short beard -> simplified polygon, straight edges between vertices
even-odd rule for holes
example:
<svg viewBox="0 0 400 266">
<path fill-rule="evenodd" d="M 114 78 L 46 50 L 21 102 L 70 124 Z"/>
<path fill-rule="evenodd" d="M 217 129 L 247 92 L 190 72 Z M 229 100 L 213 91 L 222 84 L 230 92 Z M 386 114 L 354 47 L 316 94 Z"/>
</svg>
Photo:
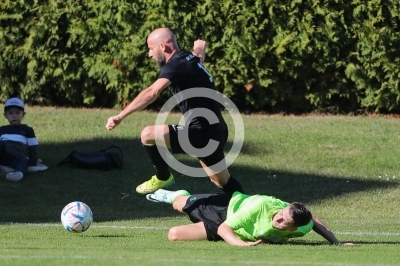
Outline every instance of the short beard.
<svg viewBox="0 0 400 266">
<path fill-rule="evenodd" d="M 166 59 L 164 55 L 161 51 L 162 50 L 158 50 L 156 54 L 156 59 L 157 57 L 156 63 L 158 67 L 162 68 L 166 63 Z"/>
<path fill-rule="evenodd" d="M 156 60 L 156 63 L 158 67 L 163 68 L 161 67 L 165 66 L 166 62 L 165 58 L 163 58 L 159 60 Z"/>
</svg>

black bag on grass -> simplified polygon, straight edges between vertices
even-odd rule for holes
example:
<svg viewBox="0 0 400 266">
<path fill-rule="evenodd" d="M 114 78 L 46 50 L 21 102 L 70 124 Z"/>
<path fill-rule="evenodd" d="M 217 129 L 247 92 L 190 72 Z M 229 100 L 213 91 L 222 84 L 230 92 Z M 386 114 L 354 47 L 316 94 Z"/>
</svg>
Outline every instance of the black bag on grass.
<svg viewBox="0 0 400 266">
<path fill-rule="evenodd" d="M 76 150 L 72 151 L 65 159 L 58 163 L 58 165 L 63 165 L 61 164 L 69 163 L 71 167 L 91 169 L 108 170 L 112 168 L 117 168 L 122 169 L 123 165 L 123 156 L 122 152 L 120 148 L 116 146 L 112 146 L 105 149 L 101 150 L 97 152 L 86 152 L 88 153 L 79 152 Z M 118 150 L 118 152 L 111 152 L 112 148 Z"/>
</svg>

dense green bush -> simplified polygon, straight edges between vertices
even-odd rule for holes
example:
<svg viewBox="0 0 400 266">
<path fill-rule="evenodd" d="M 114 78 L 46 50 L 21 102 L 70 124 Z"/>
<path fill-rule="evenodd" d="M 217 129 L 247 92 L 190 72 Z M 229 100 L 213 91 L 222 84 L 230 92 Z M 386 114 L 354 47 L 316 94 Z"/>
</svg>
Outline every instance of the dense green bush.
<svg viewBox="0 0 400 266">
<path fill-rule="evenodd" d="M 399 25 L 400 5 L 398 1 L 361 0 L 343 1 L 294 0 L 290 1 L 268 0 L 227 0 L 223 1 L 207 0 L 195 1 L 173 0 L 169 1 L 155 0 L 46 0 L 10 0 L 0 3 L 0 79 L 1 101 L 16 93 L 31 104 L 85 106 L 123 106 L 142 90 L 156 79 L 158 71 L 153 62 L 147 58 L 146 36 L 157 27 L 170 27 L 175 33 L 182 49 L 190 50 L 195 39 L 203 37 L 209 44 L 206 65 L 212 74 L 219 90 L 230 97 L 242 110 L 276 112 L 306 112 L 314 110 L 324 110 L 332 112 L 346 112 L 363 110 L 382 111 L 400 111 L 399 75 L 400 45 L 400 30 Z M 162 100 L 169 96 L 166 92 L 161 96 Z"/>
</svg>

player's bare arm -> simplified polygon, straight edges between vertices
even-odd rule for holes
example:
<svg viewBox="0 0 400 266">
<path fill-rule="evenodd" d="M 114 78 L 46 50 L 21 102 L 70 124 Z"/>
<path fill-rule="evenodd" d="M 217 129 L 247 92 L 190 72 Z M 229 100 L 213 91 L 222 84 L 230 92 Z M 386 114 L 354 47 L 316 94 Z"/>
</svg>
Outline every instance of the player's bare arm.
<svg viewBox="0 0 400 266">
<path fill-rule="evenodd" d="M 168 79 L 162 78 L 156 80 L 153 84 L 141 92 L 137 96 L 125 109 L 121 111 L 118 115 L 110 117 L 107 122 L 106 127 L 107 130 L 112 130 L 121 123 L 124 118 L 134 112 L 139 111 L 145 108 L 156 100 L 161 91 L 165 88 L 170 85 L 171 82 Z"/>
<path fill-rule="evenodd" d="M 346 245 L 351 246 L 355 244 L 351 243 L 341 243 L 336 237 L 333 233 L 322 221 L 315 217 L 312 218 L 313 222 L 313 230 L 331 243 L 333 244 L 340 245 Z"/>
<path fill-rule="evenodd" d="M 193 50 L 192 54 L 200 58 L 201 63 L 203 63 L 205 59 L 206 55 L 205 49 L 206 51 L 207 43 L 204 41 L 199 39 L 194 42 Z"/>
<path fill-rule="evenodd" d="M 262 240 L 258 240 L 253 242 L 252 241 L 248 242 L 242 240 L 235 235 L 234 232 L 231 227 L 224 223 L 222 223 L 218 228 L 218 229 L 217 233 L 228 243 L 232 245 L 241 246 L 254 246 L 259 244 L 262 243 Z"/>
</svg>

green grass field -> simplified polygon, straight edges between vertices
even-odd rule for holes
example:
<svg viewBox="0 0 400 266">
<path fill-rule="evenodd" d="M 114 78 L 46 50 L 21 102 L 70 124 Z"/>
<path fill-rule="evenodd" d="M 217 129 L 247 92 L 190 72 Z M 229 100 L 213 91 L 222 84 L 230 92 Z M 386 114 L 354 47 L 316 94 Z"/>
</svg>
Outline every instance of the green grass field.
<svg viewBox="0 0 400 266">
<path fill-rule="evenodd" d="M 21 182 L 13 183 L 0 176 L 0 265 L 185 265 L 398 265 L 400 261 L 399 251 L 400 229 L 399 198 L 400 121 L 396 118 L 336 116 L 243 116 L 245 127 L 244 145 L 238 158 L 229 168 L 232 175 L 240 181 L 248 194 L 262 194 L 273 195 L 286 201 L 301 201 L 318 217 L 330 227 L 342 242 L 355 242 L 355 247 L 333 246 L 313 232 L 302 238 L 292 240 L 286 245 L 261 245 L 254 247 L 234 247 L 222 242 L 215 243 L 206 241 L 190 242 L 168 242 L 167 237 L 168 228 L 189 222 L 186 216 L 173 211 L 170 205 L 150 202 L 135 192 L 135 187 L 153 174 L 153 169 L 140 144 L 140 133 L 143 127 L 154 123 L 157 114 L 148 112 L 131 115 L 115 131 L 107 132 L 104 126 L 108 117 L 118 112 L 114 110 L 49 108 L 28 107 L 24 122 L 33 126 L 40 143 L 40 158 L 50 167 L 47 171 L 28 174 Z M 100 150 L 112 145 L 120 145 L 124 154 L 124 169 L 106 172 L 93 170 L 73 169 L 66 165 L 56 165 L 73 150 L 87 152 Z M 87 203 L 94 213 L 94 222 L 89 230 L 81 234 L 68 233 L 61 225 L 60 212 L 67 203 L 78 200 Z M 192 193 L 219 192 L 206 177 L 190 177 L 174 171 L 176 183 L 171 189 L 186 189 Z M 180 162 L 196 167 L 200 166 L 195 158 L 180 155 L 176 157 Z M 231 118 L 225 114 L 231 130 L 228 152 L 234 138 Z M 170 115 L 168 122 L 178 123 L 180 115 Z"/>
</svg>

